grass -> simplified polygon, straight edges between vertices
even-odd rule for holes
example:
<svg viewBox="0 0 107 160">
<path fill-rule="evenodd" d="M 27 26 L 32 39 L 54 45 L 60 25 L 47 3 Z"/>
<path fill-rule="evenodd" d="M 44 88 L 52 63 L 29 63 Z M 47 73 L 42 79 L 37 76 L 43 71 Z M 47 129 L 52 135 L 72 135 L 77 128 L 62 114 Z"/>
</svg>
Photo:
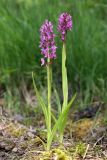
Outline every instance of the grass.
<svg viewBox="0 0 107 160">
<path fill-rule="evenodd" d="M 92 100 L 94 96 L 98 95 L 102 99 L 104 96 L 105 91 L 107 87 L 106 80 L 107 82 L 107 76 L 106 72 L 107 64 L 107 44 L 106 46 L 107 38 L 107 19 L 106 15 L 107 11 L 107 4 L 106 0 L 100 0 L 99 2 L 96 0 L 65 0 L 61 1 L 53 0 L 55 1 L 43 0 L 5 0 L 0 0 L 0 84 L 4 84 L 6 86 L 11 86 L 12 89 L 15 86 L 20 84 L 22 79 L 25 79 L 26 83 L 31 83 L 31 72 L 33 71 L 37 72 L 37 81 L 40 85 L 40 79 L 44 81 L 46 77 L 45 73 L 45 69 L 41 69 L 40 62 L 40 56 L 41 58 L 39 47 L 39 29 L 44 20 L 47 19 L 51 20 L 54 24 L 54 30 L 58 35 L 56 28 L 58 18 L 59 14 L 65 11 L 71 13 L 73 20 L 73 31 L 68 33 L 67 53 L 69 58 L 67 59 L 68 75 L 69 83 L 72 89 L 76 90 L 82 93 L 82 94 L 87 104 L 87 102 Z M 58 48 L 57 53 L 58 57 L 52 69 L 55 71 L 54 77 L 59 76 L 59 82 L 60 80 L 60 72 L 59 68 L 61 67 L 61 43 L 57 36 L 56 40 Z M 104 99 L 104 101 L 107 101 L 107 95 Z M 99 93 L 103 92 L 102 95 Z"/>
<path fill-rule="evenodd" d="M 67 44 L 69 45 L 69 50 L 71 50 L 71 52 L 69 56 L 68 68 L 71 68 L 69 72 L 69 77 L 74 85 L 76 81 L 76 87 L 78 84 L 78 90 L 82 90 L 82 94 L 89 102 L 94 96 L 98 95 L 98 91 L 98 90 L 102 88 L 101 85 L 102 85 L 100 80 L 103 80 L 103 84 L 105 85 L 107 78 L 105 70 L 106 66 L 107 68 L 106 60 L 107 62 L 106 42 L 107 38 L 105 37 L 106 31 L 107 33 L 105 19 L 103 19 L 103 14 L 101 18 L 102 11 L 101 13 L 101 8 L 97 6 L 98 4 L 94 2 L 95 3 L 89 3 L 89 1 L 82 1 L 78 2 L 75 2 L 74 12 L 74 26 L 72 34 L 73 34 L 72 41 L 72 45 Z M 104 6 L 104 10 L 107 6 Z M 100 96 L 102 94 L 100 93 L 99 93 Z M 76 14 L 75 10 L 77 10 Z M 100 7 L 100 2 L 99 5 Z"/>
</svg>

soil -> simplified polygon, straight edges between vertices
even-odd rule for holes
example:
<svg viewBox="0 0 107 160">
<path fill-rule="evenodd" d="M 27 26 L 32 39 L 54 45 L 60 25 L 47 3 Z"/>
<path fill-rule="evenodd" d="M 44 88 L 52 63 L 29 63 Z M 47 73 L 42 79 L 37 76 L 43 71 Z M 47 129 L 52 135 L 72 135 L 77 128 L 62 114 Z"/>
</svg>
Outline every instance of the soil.
<svg viewBox="0 0 107 160">
<path fill-rule="evenodd" d="M 33 121 L 34 117 L 29 117 L 33 119 L 30 122 L 32 123 L 27 126 L 25 124 L 26 119 L 21 115 L 16 115 L 10 116 L 7 111 L 0 108 L 0 160 L 83 160 L 106 160 L 107 158 L 107 127 L 103 122 L 103 113 L 101 108 L 101 104 L 95 106 L 95 107 L 92 105 L 91 109 L 86 108 L 86 109 L 73 113 L 69 118 L 66 129 L 65 128 L 64 140 L 63 145 L 56 142 L 55 141 L 52 145 L 51 151 L 45 151 L 43 144 L 44 143 L 46 143 L 44 119 L 39 119 L 41 116 L 35 120 L 35 126 Z M 96 117 L 96 112 L 97 114 L 99 110 L 99 113 Z M 103 110 L 104 112 L 104 107 Z"/>
</svg>

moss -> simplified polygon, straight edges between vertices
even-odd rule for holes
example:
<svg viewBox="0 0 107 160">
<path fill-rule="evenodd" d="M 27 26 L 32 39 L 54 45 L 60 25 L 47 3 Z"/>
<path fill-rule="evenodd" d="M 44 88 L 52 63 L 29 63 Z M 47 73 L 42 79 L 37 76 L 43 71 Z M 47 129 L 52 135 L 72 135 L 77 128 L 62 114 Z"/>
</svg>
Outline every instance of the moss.
<svg viewBox="0 0 107 160">
<path fill-rule="evenodd" d="M 32 151 L 25 154 L 28 155 L 22 159 L 23 160 L 23 159 L 30 160 L 48 160 L 52 159 L 59 160 L 71 160 L 73 159 L 69 156 L 68 155 L 67 151 L 62 150 L 58 148 L 57 149 L 53 149 L 50 151 L 44 151 L 39 153 L 41 154 L 37 154 L 40 152 L 36 151 Z"/>
<path fill-rule="evenodd" d="M 86 137 L 86 136 L 89 132 L 94 122 L 93 120 L 89 119 L 83 119 L 79 121 L 77 121 L 77 122 L 73 124 L 72 129 L 73 127 L 73 135 L 75 138 L 82 139 L 85 137 Z"/>
<path fill-rule="evenodd" d="M 26 133 L 27 129 L 19 124 L 17 122 L 16 124 L 10 123 L 12 124 L 8 127 L 6 129 L 7 134 L 11 136 L 12 137 L 18 138 Z"/>
<path fill-rule="evenodd" d="M 86 150 L 86 144 L 82 142 L 79 142 L 78 144 L 77 142 L 76 149 L 77 154 L 81 155 L 82 156 L 83 156 Z"/>
<path fill-rule="evenodd" d="M 53 155 L 57 157 L 55 158 L 58 160 L 70 160 L 70 157 L 68 156 L 66 152 L 60 149 L 53 149 L 53 151 L 51 151 L 55 154 Z"/>
</svg>

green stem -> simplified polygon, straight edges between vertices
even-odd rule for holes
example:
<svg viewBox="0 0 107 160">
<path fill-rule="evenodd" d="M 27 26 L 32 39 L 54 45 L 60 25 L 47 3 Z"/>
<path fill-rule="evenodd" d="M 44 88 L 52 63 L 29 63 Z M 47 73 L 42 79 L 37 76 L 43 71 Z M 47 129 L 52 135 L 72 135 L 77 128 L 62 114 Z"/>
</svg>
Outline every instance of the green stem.
<svg viewBox="0 0 107 160">
<path fill-rule="evenodd" d="M 63 110 L 67 105 L 68 101 L 68 84 L 67 75 L 66 62 L 66 45 L 64 41 L 63 43 L 62 56 L 62 83 L 63 97 L 63 103 L 62 112 Z"/>
<path fill-rule="evenodd" d="M 47 69 L 47 79 L 48 93 L 48 122 L 47 135 L 47 150 L 51 149 L 50 148 L 50 144 L 51 145 L 49 141 L 51 134 L 51 78 L 52 80 L 51 75 L 51 69 L 50 62 L 50 58 L 48 58 L 47 62 L 48 60 Z"/>
<path fill-rule="evenodd" d="M 68 98 L 68 83 L 67 76 L 66 61 L 66 46 L 65 42 L 63 42 L 62 57 L 62 88 L 63 96 L 63 100 L 62 113 L 64 110 L 66 106 L 67 108 Z M 63 141 L 63 137 L 64 129 L 62 130 L 60 130 L 60 135 L 59 140 L 61 144 Z M 64 123 L 66 123 L 66 118 L 65 116 Z"/>
</svg>

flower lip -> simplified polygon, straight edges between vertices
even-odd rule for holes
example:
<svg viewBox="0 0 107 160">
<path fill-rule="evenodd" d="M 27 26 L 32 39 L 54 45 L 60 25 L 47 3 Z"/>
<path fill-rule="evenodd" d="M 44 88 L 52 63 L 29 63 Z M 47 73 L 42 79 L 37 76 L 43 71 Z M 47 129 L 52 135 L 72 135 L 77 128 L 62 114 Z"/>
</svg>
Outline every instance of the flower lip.
<svg viewBox="0 0 107 160">
<path fill-rule="evenodd" d="M 41 58 L 41 65 L 42 67 L 45 63 L 45 62 L 44 58 Z"/>
</svg>

